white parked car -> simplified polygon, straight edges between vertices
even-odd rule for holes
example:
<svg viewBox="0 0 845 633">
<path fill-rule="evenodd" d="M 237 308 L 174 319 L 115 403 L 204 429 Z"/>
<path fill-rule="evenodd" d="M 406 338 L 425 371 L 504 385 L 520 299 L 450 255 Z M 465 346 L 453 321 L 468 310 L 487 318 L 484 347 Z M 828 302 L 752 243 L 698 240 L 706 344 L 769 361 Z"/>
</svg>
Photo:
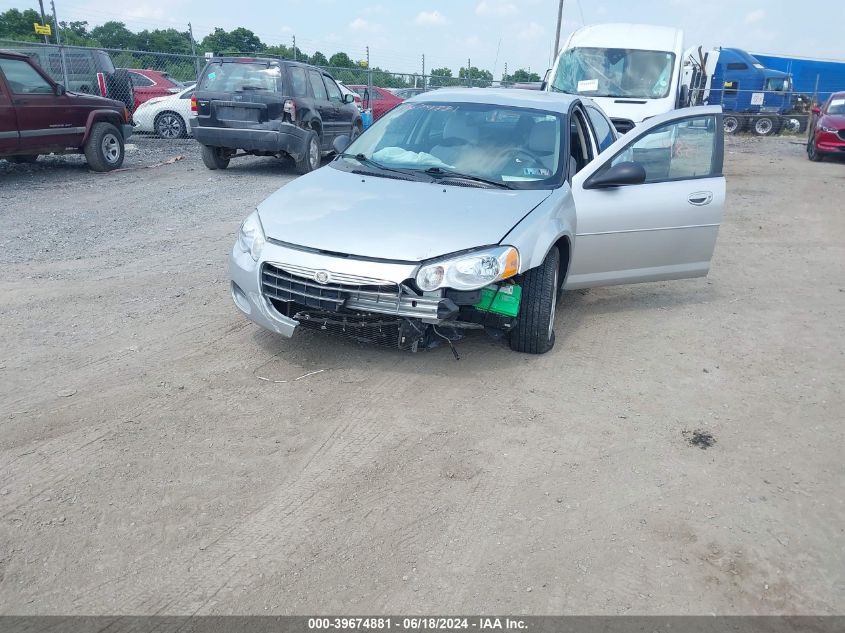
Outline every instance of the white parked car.
<svg viewBox="0 0 845 633">
<path fill-rule="evenodd" d="M 192 84 L 175 94 L 151 99 L 141 104 L 133 114 L 133 120 L 135 132 L 146 132 L 153 133 L 162 138 L 180 138 L 190 134 L 189 118 L 196 115 L 191 111 L 191 100 L 194 90 L 194 85 Z"/>
</svg>

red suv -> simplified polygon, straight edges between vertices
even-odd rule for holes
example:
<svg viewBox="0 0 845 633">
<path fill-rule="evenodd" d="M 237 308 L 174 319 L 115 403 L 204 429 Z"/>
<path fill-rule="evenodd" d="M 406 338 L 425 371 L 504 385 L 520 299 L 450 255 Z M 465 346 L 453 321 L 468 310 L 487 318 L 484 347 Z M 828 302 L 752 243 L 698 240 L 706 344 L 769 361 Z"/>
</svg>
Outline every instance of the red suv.
<svg viewBox="0 0 845 633">
<path fill-rule="evenodd" d="M 95 171 L 109 171 L 121 167 L 124 157 L 124 142 L 132 133 L 131 117 L 124 103 L 92 95 L 67 92 L 64 86 L 55 82 L 27 55 L 10 51 L 0 51 L 0 157 L 15 163 L 32 163 L 43 153 L 84 153 L 91 169 Z"/>
<path fill-rule="evenodd" d="M 134 96 L 134 105 L 133 112 L 142 103 L 150 99 L 174 94 L 182 90 L 181 85 L 171 79 L 169 73 L 146 69 L 125 69 L 128 73 L 133 86 Z"/>
<path fill-rule="evenodd" d="M 832 94 L 822 107 L 814 107 L 815 122 L 810 128 L 807 148 L 808 156 L 811 161 L 821 161 L 827 155 L 839 154 L 845 156 L 845 91 Z"/>
<path fill-rule="evenodd" d="M 383 88 L 373 86 L 370 90 L 366 85 L 349 85 L 348 87 L 358 93 L 363 99 L 363 109 L 372 109 L 374 122 L 386 113 L 405 100 Z"/>
</svg>

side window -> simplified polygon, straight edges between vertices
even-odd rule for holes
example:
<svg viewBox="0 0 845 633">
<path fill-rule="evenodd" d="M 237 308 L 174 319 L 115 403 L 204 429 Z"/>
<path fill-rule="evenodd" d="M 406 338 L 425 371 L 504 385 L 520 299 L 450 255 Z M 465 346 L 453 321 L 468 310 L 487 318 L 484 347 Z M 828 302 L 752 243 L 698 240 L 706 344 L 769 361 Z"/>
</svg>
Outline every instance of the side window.
<svg viewBox="0 0 845 633">
<path fill-rule="evenodd" d="M 320 73 L 316 71 L 308 71 L 309 80 L 315 97 L 318 100 L 328 100 L 328 96 L 324 85 Z"/>
<path fill-rule="evenodd" d="M 580 110 L 574 110 L 573 114 L 570 118 L 570 155 L 577 165 L 576 173 L 588 164 L 593 158 L 593 153 L 588 130 L 582 114 Z"/>
<path fill-rule="evenodd" d="M 373 88 L 370 92 L 370 96 L 373 101 L 379 101 L 385 99 L 382 95 L 377 89 Z"/>
<path fill-rule="evenodd" d="M 609 147 L 616 139 L 612 126 L 604 116 L 599 111 L 592 107 L 587 106 L 586 111 L 591 122 L 596 135 L 600 153 Z"/>
<path fill-rule="evenodd" d="M 668 123 L 653 129 L 630 144 L 612 160 L 611 165 L 632 161 L 642 165 L 646 172 L 646 183 L 695 178 L 703 178 L 721 175 L 721 166 L 718 161 L 717 144 L 721 130 L 715 114 Z"/>
<path fill-rule="evenodd" d="M 129 73 L 133 87 L 147 87 L 155 85 L 155 83 L 144 75 L 137 73 L 131 72 Z"/>
<path fill-rule="evenodd" d="M 290 79 L 291 91 L 291 96 L 298 97 L 307 97 L 306 70 L 300 67 L 290 66 L 288 69 L 288 74 Z"/>
<path fill-rule="evenodd" d="M 22 60 L 10 59 L 0 59 L 0 68 L 5 76 L 11 91 L 16 94 L 53 94 L 53 88 L 30 64 Z"/>
<path fill-rule="evenodd" d="M 324 75 L 323 79 L 328 93 L 329 100 L 334 102 L 341 103 L 342 101 L 342 95 L 339 89 L 334 81 L 331 77 Z"/>
</svg>

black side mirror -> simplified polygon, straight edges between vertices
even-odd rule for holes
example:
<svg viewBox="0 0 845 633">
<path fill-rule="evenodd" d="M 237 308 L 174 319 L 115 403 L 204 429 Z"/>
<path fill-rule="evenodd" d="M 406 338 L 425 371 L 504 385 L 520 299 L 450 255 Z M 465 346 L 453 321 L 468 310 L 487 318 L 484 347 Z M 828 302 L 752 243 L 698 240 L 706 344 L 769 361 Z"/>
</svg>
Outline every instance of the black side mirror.
<svg viewBox="0 0 845 633">
<path fill-rule="evenodd" d="M 65 95 L 67 91 L 66 90 L 65 86 L 62 84 L 56 84 L 55 88 L 55 92 L 56 96 L 61 96 Z"/>
<path fill-rule="evenodd" d="M 603 172 L 593 176 L 585 183 L 584 188 L 588 189 L 605 188 L 615 187 L 629 185 L 641 184 L 645 182 L 647 177 L 645 169 L 641 164 L 634 162 L 623 162 L 615 165 Z"/>
<path fill-rule="evenodd" d="M 347 135 L 340 135 L 335 138 L 332 146 L 335 153 L 340 154 L 344 152 L 348 148 L 351 143 L 351 138 Z"/>
<path fill-rule="evenodd" d="M 354 97 L 351 93 L 347 93 L 343 95 L 343 103 L 348 104 L 354 103 Z"/>
</svg>

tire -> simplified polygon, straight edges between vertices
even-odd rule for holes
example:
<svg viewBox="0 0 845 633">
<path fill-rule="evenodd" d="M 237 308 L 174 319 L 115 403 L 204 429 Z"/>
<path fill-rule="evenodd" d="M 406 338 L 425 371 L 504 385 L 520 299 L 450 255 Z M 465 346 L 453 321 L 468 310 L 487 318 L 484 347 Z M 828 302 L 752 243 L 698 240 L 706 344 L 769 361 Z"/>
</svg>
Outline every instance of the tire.
<svg viewBox="0 0 845 633">
<path fill-rule="evenodd" d="M 201 152 L 203 162 L 207 168 L 211 170 L 225 169 L 229 166 L 230 159 L 223 154 L 222 148 L 207 146 L 203 145 Z"/>
<path fill-rule="evenodd" d="M 540 266 L 530 270 L 522 275 L 522 297 L 519 317 L 516 326 L 510 335 L 509 343 L 512 350 L 531 354 L 542 354 L 551 350 L 555 343 L 554 322 L 555 310 L 558 296 L 560 257 L 557 247 L 553 247 Z"/>
<path fill-rule="evenodd" d="M 124 140 L 120 131 L 113 124 L 105 122 L 99 122 L 94 124 L 84 148 L 84 153 L 90 168 L 94 171 L 105 172 L 120 168 L 123 164 L 125 152 L 124 145 Z"/>
<path fill-rule="evenodd" d="M 809 160 L 813 162 L 822 162 L 824 158 L 823 154 L 819 152 L 816 146 L 815 138 L 813 135 L 808 141 L 807 148 L 807 152 Z"/>
<path fill-rule="evenodd" d="M 158 114 L 154 122 L 154 128 L 156 133 L 160 138 L 171 139 L 183 138 L 186 134 L 186 125 L 184 120 L 179 114 L 168 111 Z"/>
<path fill-rule="evenodd" d="M 745 126 L 745 122 L 740 116 L 727 114 L 723 116 L 723 121 L 724 133 L 730 135 L 739 133 L 743 131 Z"/>
<path fill-rule="evenodd" d="M 10 156 L 5 159 L 11 163 L 18 164 L 35 164 L 39 157 L 39 155 L 28 155 Z"/>
<path fill-rule="evenodd" d="M 751 128 L 754 133 L 759 136 L 770 136 L 777 133 L 779 129 L 779 121 L 777 117 L 769 116 L 761 116 L 753 119 L 751 123 Z"/>
<path fill-rule="evenodd" d="M 305 151 L 296 163 L 296 171 L 303 175 L 315 170 L 320 166 L 320 139 L 316 132 L 309 130 L 305 143 Z"/>
</svg>

